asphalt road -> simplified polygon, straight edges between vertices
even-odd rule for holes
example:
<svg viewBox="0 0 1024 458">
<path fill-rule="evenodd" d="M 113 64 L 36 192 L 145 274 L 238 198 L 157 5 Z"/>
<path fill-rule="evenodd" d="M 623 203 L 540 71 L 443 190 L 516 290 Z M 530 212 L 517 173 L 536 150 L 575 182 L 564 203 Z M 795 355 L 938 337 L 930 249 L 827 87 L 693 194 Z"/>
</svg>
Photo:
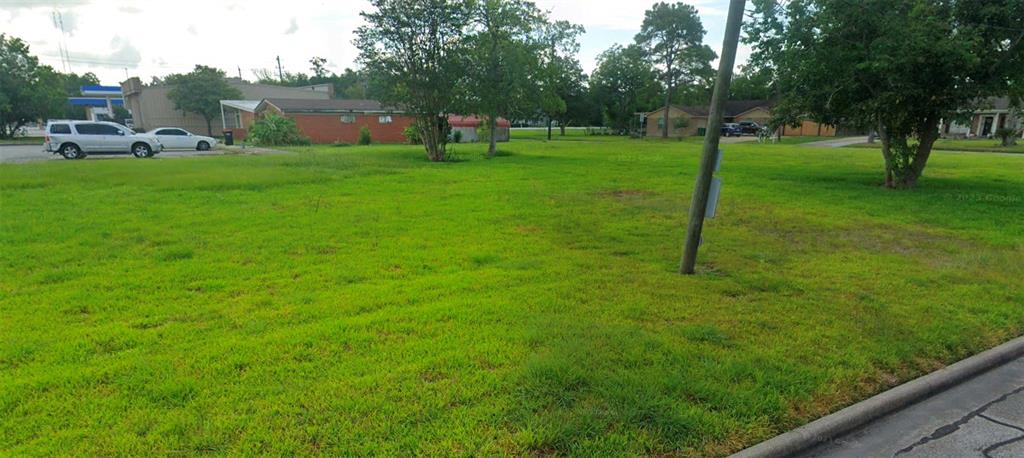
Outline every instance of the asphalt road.
<svg viewBox="0 0 1024 458">
<path fill-rule="evenodd" d="M 890 415 L 875 421 L 860 429 L 803 454 L 801 458 L 856 458 L 883 457 L 905 458 L 952 457 L 1007 458 L 1024 456 L 1024 359 L 1018 359 Z"/>
<path fill-rule="evenodd" d="M 61 156 L 42 151 L 42 145 L 0 145 L 0 163 L 20 163 L 36 161 L 53 160 L 64 160 Z M 215 150 L 203 152 L 192 150 L 181 150 L 165 151 L 157 155 L 156 158 L 177 157 L 202 156 L 217 155 L 222 154 L 224 150 L 214 149 Z M 91 154 L 84 160 L 109 159 L 135 159 L 129 154 Z"/>
</svg>

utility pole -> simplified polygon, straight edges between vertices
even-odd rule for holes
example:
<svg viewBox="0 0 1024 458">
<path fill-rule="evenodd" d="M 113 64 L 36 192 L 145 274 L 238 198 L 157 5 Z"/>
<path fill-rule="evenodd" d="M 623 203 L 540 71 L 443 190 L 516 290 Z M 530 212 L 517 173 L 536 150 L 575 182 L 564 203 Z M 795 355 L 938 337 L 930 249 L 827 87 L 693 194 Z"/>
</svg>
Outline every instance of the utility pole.
<svg viewBox="0 0 1024 458">
<path fill-rule="evenodd" d="M 279 74 L 279 81 L 283 82 L 283 73 L 281 65 L 280 57 L 278 55 L 277 58 L 277 63 Z"/>
<path fill-rule="evenodd" d="M 237 66 L 238 74 L 239 81 L 240 80 L 242 80 L 242 74 L 240 66 Z"/>
<path fill-rule="evenodd" d="M 689 221 L 683 256 L 680 267 L 680 274 L 693 274 L 700 242 L 714 170 L 718 159 L 724 106 L 728 96 L 739 39 L 746 0 L 731 0 L 727 19 L 721 59 L 709 113 L 707 130 L 703 146 L 703 153 L 690 208 Z"/>
</svg>

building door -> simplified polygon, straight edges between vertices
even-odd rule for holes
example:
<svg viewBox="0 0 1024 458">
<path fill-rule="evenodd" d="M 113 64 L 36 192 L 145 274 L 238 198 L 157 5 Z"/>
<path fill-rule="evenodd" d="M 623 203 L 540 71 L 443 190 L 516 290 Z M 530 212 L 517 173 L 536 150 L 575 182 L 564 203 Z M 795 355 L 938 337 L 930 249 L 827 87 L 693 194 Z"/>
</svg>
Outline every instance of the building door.
<svg viewBox="0 0 1024 458">
<path fill-rule="evenodd" d="M 994 118 L 990 116 L 984 118 L 982 131 L 981 136 L 987 137 L 992 133 L 992 129 L 994 121 Z"/>
</svg>

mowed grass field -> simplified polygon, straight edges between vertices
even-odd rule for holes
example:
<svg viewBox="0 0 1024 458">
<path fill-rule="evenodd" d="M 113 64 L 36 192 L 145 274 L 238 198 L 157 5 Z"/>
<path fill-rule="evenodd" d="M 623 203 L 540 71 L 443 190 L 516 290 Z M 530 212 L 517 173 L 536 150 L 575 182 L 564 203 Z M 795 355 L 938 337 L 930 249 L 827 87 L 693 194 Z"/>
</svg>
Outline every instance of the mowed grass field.
<svg viewBox="0 0 1024 458">
<path fill-rule="evenodd" d="M 430 164 L 416 146 L 310 147 L 286 155 L 61 161 L 0 166 L 0 449 L 3 455 L 347 455 L 358 456 L 629 455 L 722 456 L 1024 333 L 1024 156 L 936 153 L 916 191 L 881 190 L 881 159 L 876 151 L 748 144 L 727 145 L 720 175 L 725 183 L 718 218 L 707 222 L 697 276 L 675 274 L 701 143 L 573 136 L 549 142 L 519 132 L 494 160 L 483 159 L 484 145 L 456 145 L 460 163 Z"/>
</svg>

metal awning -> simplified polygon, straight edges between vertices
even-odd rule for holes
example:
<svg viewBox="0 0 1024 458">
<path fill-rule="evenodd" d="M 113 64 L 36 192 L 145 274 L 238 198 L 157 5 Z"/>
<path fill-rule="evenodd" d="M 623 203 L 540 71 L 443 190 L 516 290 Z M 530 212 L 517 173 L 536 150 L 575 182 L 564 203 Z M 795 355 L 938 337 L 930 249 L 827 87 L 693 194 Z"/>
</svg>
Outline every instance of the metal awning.
<svg viewBox="0 0 1024 458">
<path fill-rule="evenodd" d="M 258 105 L 260 104 L 261 100 L 221 100 L 220 103 L 223 106 L 229 107 L 244 111 L 250 112 L 254 112 Z"/>
</svg>

